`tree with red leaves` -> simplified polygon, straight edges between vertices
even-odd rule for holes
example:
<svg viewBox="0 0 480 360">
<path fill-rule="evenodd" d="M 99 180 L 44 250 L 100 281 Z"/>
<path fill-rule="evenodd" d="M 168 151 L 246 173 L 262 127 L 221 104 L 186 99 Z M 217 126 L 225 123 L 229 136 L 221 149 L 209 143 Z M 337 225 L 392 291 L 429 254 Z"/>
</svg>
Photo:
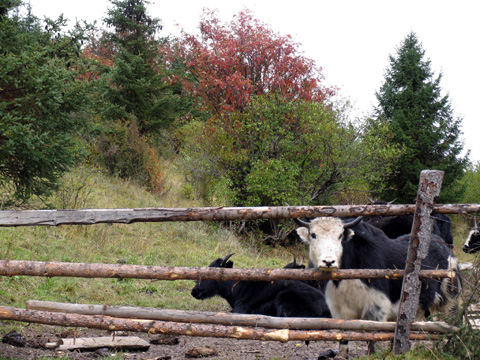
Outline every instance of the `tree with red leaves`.
<svg viewBox="0 0 480 360">
<path fill-rule="evenodd" d="M 291 36 L 282 36 L 274 32 L 263 23 L 253 17 L 249 11 L 242 11 L 227 24 L 223 24 L 217 19 L 215 11 L 205 10 L 200 21 L 200 36 L 185 33 L 176 45 L 174 55 L 183 62 L 188 75 L 183 82 L 184 88 L 193 95 L 201 98 L 206 109 L 215 114 L 226 112 L 242 111 L 248 103 L 252 95 L 275 93 L 289 101 L 300 100 L 315 102 L 323 102 L 335 94 L 335 89 L 324 87 L 322 70 L 313 60 L 303 57 L 298 48 L 299 44 L 292 41 Z"/>
</svg>

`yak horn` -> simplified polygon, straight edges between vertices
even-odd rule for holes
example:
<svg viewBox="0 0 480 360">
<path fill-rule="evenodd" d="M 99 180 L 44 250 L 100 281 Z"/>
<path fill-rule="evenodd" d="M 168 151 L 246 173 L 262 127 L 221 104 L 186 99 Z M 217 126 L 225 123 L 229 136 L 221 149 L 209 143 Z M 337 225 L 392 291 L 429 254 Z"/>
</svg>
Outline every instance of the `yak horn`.
<svg viewBox="0 0 480 360">
<path fill-rule="evenodd" d="M 222 260 L 222 265 L 226 265 L 226 263 L 230 258 L 230 257 L 234 255 L 234 253 L 230 253 L 232 254 L 229 254 L 223 257 Z"/>
<path fill-rule="evenodd" d="M 350 228 L 357 225 L 362 219 L 363 218 L 362 216 L 358 216 L 357 218 L 350 222 L 346 223 L 343 224 L 344 229 Z"/>
<path fill-rule="evenodd" d="M 293 218 L 294 221 L 299 225 L 303 227 L 311 228 L 310 227 L 311 223 L 309 222 L 304 221 L 297 218 Z"/>
</svg>

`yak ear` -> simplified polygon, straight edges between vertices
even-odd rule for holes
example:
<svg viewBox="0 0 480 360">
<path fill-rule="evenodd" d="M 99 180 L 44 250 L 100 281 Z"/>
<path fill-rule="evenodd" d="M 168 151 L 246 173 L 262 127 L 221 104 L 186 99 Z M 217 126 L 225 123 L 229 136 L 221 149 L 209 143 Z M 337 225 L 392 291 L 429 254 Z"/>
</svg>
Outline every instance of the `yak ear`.
<svg viewBox="0 0 480 360">
<path fill-rule="evenodd" d="M 297 228 L 296 231 L 300 238 L 303 242 L 308 243 L 310 242 L 309 235 L 309 230 L 305 227 L 299 227 L 301 228 Z"/>
<path fill-rule="evenodd" d="M 233 268 L 234 262 L 230 260 L 231 261 L 229 261 L 225 264 L 225 268 Z"/>
<path fill-rule="evenodd" d="M 349 228 L 345 230 L 344 235 L 344 236 L 346 240 L 350 240 L 355 234 L 355 232 L 351 229 Z"/>
</svg>

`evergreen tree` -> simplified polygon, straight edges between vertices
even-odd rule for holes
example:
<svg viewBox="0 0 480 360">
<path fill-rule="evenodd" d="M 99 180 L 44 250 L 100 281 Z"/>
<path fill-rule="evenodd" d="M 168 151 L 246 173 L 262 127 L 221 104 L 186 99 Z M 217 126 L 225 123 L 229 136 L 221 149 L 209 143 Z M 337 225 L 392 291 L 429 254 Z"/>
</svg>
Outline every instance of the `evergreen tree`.
<svg viewBox="0 0 480 360">
<path fill-rule="evenodd" d="M 46 19 L 44 24 L 32 15 L 29 6 L 23 12 L 22 1 L 12 0 L 0 5 L 0 87 L 0 185 L 8 203 L 17 200 L 25 201 L 33 195 L 44 196 L 57 187 L 59 177 L 71 168 L 78 158 L 77 134 L 83 125 L 78 113 L 84 108 L 86 87 L 79 79 L 79 70 L 82 69 L 79 53 L 82 41 L 90 37 L 78 23 L 75 29 L 66 33 L 62 31 L 65 21 L 62 16 L 55 20 Z"/>
<path fill-rule="evenodd" d="M 425 52 L 415 33 L 412 32 L 405 37 L 395 56 L 390 56 L 390 66 L 386 71 L 384 83 L 376 94 L 378 104 L 371 124 L 373 128 L 386 123 L 390 128 L 393 135 L 390 142 L 403 146 L 404 150 L 403 154 L 397 161 L 391 174 L 375 181 L 374 186 L 381 189 L 379 197 L 386 200 L 396 199 L 397 203 L 413 203 L 417 193 L 420 172 L 424 169 L 433 169 L 445 171 L 440 199 L 443 202 L 454 202 L 460 199 L 462 191 L 457 182 L 462 176 L 468 161 L 468 154 L 462 158 L 463 143 L 460 138 L 461 134 L 461 118 L 454 117 L 452 108 L 448 96 L 442 96 L 440 86 L 441 74 L 435 78 L 430 66 L 430 60 L 424 60 Z"/>
<path fill-rule="evenodd" d="M 162 63 L 159 53 L 159 46 L 164 39 L 158 39 L 154 37 L 162 28 L 160 20 L 148 16 L 146 6 L 150 2 L 143 0 L 111 0 L 114 8 L 109 10 L 104 20 L 108 27 L 113 27 L 114 32 L 106 34 L 104 40 L 115 50 L 114 65 L 108 76 L 110 82 L 105 94 L 106 105 L 104 114 L 107 119 L 116 120 L 130 120 L 135 119 L 142 134 L 154 131 L 169 124 L 175 117 L 181 99 L 175 94 L 172 86 L 165 81 L 168 76 L 166 68 Z"/>
</svg>

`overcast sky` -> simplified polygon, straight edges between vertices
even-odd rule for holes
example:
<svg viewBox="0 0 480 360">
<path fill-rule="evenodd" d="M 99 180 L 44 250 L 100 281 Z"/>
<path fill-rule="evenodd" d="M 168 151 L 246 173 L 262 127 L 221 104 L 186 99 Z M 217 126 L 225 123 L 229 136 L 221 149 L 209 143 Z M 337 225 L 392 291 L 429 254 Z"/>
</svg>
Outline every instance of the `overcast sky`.
<svg viewBox="0 0 480 360">
<path fill-rule="evenodd" d="M 444 94 L 448 94 L 454 109 L 454 117 L 463 117 L 462 128 L 466 148 L 471 150 L 471 161 L 480 161 L 480 139 L 476 139 L 480 129 L 479 87 L 480 81 L 479 61 L 480 55 L 480 22 L 478 18 L 478 5 L 476 1 L 418 0 L 391 1 L 387 0 L 315 0 L 278 1 L 262 0 L 255 1 L 239 0 L 234 2 L 209 0 L 177 1 L 152 1 L 148 8 L 151 16 L 161 19 L 164 26 L 161 35 L 178 34 L 178 25 L 191 33 L 196 31 L 203 8 L 218 9 L 218 16 L 226 21 L 230 21 L 233 15 L 246 8 L 253 12 L 254 17 L 267 24 L 274 31 L 282 35 L 291 35 L 294 41 L 300 43 L 305 56 L 314 60 L 323 69 L 327 84 L 339 87 L 342 96 L 351 100 L 356 105 L 356 114 L 370 113 L 376 102 L 375 93 L 383 83 L 385 70 L 389 64 L 389 55 L 395 55 L 397 48 L 410 31 L 415 32 L 421 42 L 436 76 L 441 72 L 443 76 L 440 84 Z M 33 14 L 41 18 L 45 16 L 56 18 L 61 12 L 70 20 L 81 19 L 89 21 L 97 20 L 99 27 L 111 3 L 107 0 L 30 0 Z"/>
</svg>

